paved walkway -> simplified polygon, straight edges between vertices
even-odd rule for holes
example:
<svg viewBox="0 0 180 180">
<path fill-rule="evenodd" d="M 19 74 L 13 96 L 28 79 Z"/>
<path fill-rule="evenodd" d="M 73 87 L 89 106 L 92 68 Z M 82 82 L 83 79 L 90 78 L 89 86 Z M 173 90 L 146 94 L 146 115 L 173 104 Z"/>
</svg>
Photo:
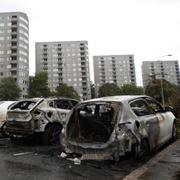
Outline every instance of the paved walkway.
<svg viewBox="0 0 180 180">
<path fill-rule="evenodd" d="M 159 153 L 144 165 L 141 167 L 137 169 L 125 177 L 123 180 L 134 180 L 138 179 L 143 180 L 180 180 L 180 139 L 179 139 L 173 143 Z"/>
</svg>

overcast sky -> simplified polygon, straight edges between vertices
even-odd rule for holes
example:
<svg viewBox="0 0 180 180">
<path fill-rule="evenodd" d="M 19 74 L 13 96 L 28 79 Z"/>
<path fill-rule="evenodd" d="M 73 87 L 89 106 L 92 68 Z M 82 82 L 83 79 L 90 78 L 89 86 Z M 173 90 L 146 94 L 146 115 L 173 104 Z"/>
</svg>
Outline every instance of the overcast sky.
<svg viewBox="0 0 180 180">
<path fill-rule="evenodd" d="M 91 67 L 91 78 L 93 78 L 92 69 L 92 55 L 113 55 L 134 54 L 136 70 L 137 84 L 142 86 L 141 67 L 142 61 L 157 60 L 162 56 L 168 54 L 172 54 L 172 57 L 165 57 L 160 60 L 180 60 L 180 0 L 0 0 L 0 11 L 3 12 L 20 11 L 26 13 L 29 19 L 29 23 L 30 67 L 30 75 L 34 75 L 35 69 L 35 42 L 44 41 L 70 41 L 87 40 L 89 44 L 89 55 Z"/>
</svg>

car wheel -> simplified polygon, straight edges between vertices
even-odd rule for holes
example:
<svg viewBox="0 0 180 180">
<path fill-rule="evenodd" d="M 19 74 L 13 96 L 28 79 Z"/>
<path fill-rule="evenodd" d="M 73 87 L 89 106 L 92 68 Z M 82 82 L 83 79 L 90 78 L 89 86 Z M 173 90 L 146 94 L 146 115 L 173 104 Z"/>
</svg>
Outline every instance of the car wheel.
<svg viewBox="0 0 180 180">
<path fill-rule="evenodd" d="M 1 129 L 1 133 L 3 137 L 8 137 L 8 134 L 5 129 L 6 125 L 6 121 L 2 126 Z"/>
<path fill-rule="evenodd" d="M 63 127 L 57 124 L 55 124 L 50 126 L 45 130 L 44 134 L 43 139 L 44 144 L 49 145 L 58 145 L 60 142 L 59 136 L 61 132 L 62 128 Z"/>
<path fill-rule="evenodd" d="M 176 123 L 174 121 L 172 129 L 172 141 L 175 141 L 177 136 L 177 132 Z"/>
<path fill-rule="evenodd" d="M 132 147 L 132 149 L 133 157 L 137 160 L 141 160 L 148 156 L 150 152 L 150 149 L 148 141 L 149 140 L 143 139 L 141 141 L 140 148 L 138 144 L 134 144 Z"/>
</svg>

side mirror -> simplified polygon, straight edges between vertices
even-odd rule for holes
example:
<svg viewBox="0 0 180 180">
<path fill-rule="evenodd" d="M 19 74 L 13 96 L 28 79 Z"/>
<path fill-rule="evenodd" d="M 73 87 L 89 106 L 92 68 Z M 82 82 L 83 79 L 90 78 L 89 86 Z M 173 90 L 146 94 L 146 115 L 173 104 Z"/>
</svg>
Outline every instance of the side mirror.
<svg viewBox="0 0 180 180">
<path fill-rule="evenodd" d="M 173 112 L 173 107 L 169 106 L 166 106 L 164 107 L 165 111 L 170 112 L 168 111 Z"/>
</svg>

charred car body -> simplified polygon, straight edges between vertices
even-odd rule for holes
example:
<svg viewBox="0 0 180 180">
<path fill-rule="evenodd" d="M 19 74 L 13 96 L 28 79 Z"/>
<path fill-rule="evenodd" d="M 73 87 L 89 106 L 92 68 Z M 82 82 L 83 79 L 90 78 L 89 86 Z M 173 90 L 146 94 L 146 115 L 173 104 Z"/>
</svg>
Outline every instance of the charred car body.
<svg viewBox="0 0 180 180">
<path fill-rule="evenodd" d="M 89 100 L 81 103 L 72 110 L 66 125 L 61 134 L 61 144 L 64 146 L 64 152 L 81 154 L 83 159 L 111 159 L 118 160 L 120 156 L 122 156 L 129 152 L 131 152 L 136 158 L 149 153 L 151 151 L 157 148 L 172 138 L 175 138 L 176 134 L 176 124 L 174 115 L 170 111 L 165 109 L 156 101 L 150 97 L 146 96 L 115 96 L 111 97 L 104 97 L 102 98 Z"/>
<path fill-rule="evenodd" d="M 43 140 L 45 144 L 55 144 L 60 141 L 59 140 L 59 135 L 61 131 L 67 115 L 70 111 L 78 102 L 77 100 L 66 98 L 51 98 L 47 99 L 43 98 L 33 98 L 35 99 L 31 99 L 19 101 L 12 106 L 10 108 L 7 113 L 7 119 L 6 130 L 10 137 L 13 139 L 17 137 L 21 137 L 25 138 L 30 136 L 33 135 L 43 135 Z"/>
<path fill-rule="evenodd" d="M 16 102 L 14 101 L 0 101 L 0 130 L 2 135 L 5 136 L 6 136 L 6 134 L 4 130 L 4 129 L 6 125 L 7 113 L 7 109 L 14 103 Z"/>
</svg>

